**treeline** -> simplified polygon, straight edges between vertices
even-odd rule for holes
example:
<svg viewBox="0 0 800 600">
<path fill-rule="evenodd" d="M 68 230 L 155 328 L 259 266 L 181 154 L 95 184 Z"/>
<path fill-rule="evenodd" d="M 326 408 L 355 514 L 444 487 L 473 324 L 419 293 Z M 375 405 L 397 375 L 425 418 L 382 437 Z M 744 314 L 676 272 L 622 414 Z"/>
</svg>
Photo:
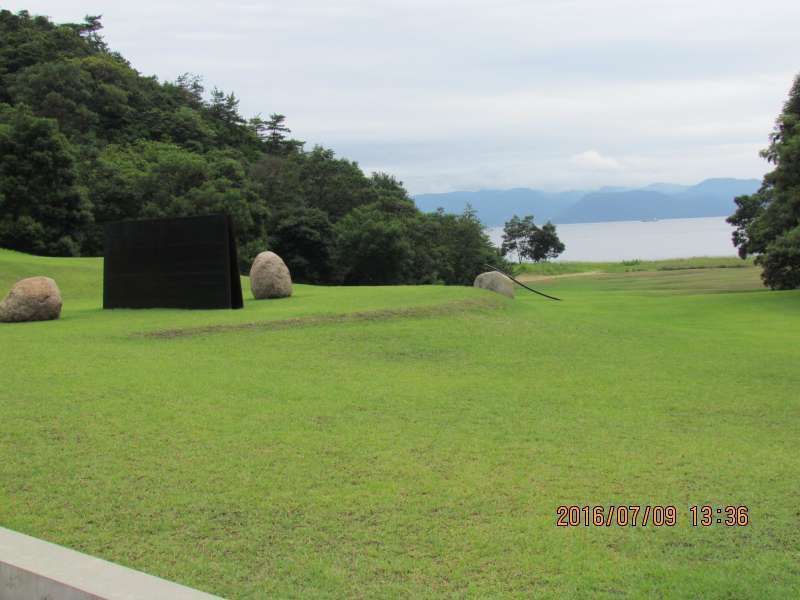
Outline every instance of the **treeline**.
<svg viewBox="0 0 800 600">
<path fill-rule="evenodd" d="M 1 10 L 0 21 L 0 246 L 27 252 L 60 256 L 101 255 L 104 223 L 113 220 L 220 213 L 231 214 L 236 228 L 243 271 L 258 252 L 270 248 L 282 256 L 298 281 L 361 283 L 470 283 L 486 262 L 501 260 L 472 210 L 457 216 L 419 211 L 400 182 L 383 172 L 366 176 L 355 162 L 336 157 L 333 151 L 319 146 L 307 151 L 303 142 L 291 138 L 282 114 L 244 119 L 236 95 L 215 89 L 207 93 L 199 77 L 187 74 L 170 83 L 140 75 L 121 55 L 109 49 L 100 34 L 100 17 L 89 16 L 81 23 L 55 24 L 45 17 Z"/>
</svg>

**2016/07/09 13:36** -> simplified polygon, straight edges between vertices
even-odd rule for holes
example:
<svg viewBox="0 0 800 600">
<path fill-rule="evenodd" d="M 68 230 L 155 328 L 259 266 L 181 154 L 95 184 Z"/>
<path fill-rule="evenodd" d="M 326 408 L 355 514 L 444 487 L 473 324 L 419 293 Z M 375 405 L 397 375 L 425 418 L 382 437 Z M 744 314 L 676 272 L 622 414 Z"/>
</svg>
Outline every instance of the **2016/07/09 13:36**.
<svg viewBox="0 0 800 600">
<path fill-rule="evenodd" d="M 608 527 L 613 526 L 630 527 L 674 527 L 678 525 L 678 508 L 673 505 L 582 505 L 562 505 L 556 508 L 556 525 L 560 527 L 576 527 L 583 526 Z M 743 505 L 728 505 L 716 507 L 709 505 L 693 505 L 688 508 L 691 527 L 707 527 L 715 524 L 727 526 L 749 526 L 749 508 Z"/>
</svg>

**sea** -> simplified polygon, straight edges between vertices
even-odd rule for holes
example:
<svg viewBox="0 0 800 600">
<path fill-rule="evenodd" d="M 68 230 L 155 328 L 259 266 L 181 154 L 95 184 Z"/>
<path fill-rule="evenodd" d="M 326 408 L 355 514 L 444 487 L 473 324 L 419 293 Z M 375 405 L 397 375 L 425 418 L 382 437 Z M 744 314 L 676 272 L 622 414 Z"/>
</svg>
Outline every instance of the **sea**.
<svg viewBox="0 0 800 600">
<path fill-rule="evenodd" d="M 609 262 L 633 260 L 650 260 L 707 256 L 736 256 L 736 250 L 731 239 L 733 228 L 726 222 L 725 217 L 698 218 L 568 224 L 557 225 L 557 233 L 566 248 L 556 261 L 602 261 Z M 487 228 L 487 232 L 494 243 L 498 246 L 502 243 L 502 227 Z"/>
</svg>

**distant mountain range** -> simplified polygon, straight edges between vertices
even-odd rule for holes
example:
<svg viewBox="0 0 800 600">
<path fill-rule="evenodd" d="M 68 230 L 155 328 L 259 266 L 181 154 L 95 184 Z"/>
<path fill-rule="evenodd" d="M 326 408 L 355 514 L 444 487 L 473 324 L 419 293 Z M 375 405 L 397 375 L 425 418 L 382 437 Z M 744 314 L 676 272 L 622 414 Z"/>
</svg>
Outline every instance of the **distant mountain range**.
<svg viewBox="0 0 800 600">
<path fill-rule="evenodd" d="M 502 190 L 460 191 L 437 194 L 421 194 L 413 197 L 422 211 L 433 211 L 441 207 L 447 212 L 460 213 L 470 203 L 486 226 L 500 226 L 514 214 L 523 215 L 533 214 L 537 223 L 548 221 L 561 224 L 570 223 L 723 216 L 731 215 L 735 210 L 734 198 L 740 195 L 755 193 L 761 182 L 755 179 L 718 178 L 705 180 L 694 186 L 665 183 L 656 183 L 640 188 L 605 187 L 588 191 L 571 191 L 551 193 L 525 188 Z"/>
</svg>

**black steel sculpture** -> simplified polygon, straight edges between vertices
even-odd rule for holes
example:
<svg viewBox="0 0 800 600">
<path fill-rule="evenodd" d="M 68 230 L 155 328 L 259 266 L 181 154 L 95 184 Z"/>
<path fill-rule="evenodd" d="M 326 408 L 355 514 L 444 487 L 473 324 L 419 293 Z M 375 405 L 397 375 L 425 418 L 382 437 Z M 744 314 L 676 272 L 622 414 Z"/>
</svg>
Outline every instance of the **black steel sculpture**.
<svg viewBox="0 0 800 600">
<path fill-rule="evenodd" d="M 230 217 L 223 215 L 206 216 L 113 222 L 105 225 L 104 308 L 144 308 L 235 309 L 244 307 L 238 268 L 237 248 Z"/>
<path fill-rule="evenodd" d="M 509 274 L 502 270 L 490 264 L 486 264 L 485 266 L 504 275 L 510 279 L 510 280 L 524 288 L 534 293 L 552 300 L 561 301 L 561 299 L 544 293 L 531 288 L 524 284 L 519 281 Z"/>
</svg>

